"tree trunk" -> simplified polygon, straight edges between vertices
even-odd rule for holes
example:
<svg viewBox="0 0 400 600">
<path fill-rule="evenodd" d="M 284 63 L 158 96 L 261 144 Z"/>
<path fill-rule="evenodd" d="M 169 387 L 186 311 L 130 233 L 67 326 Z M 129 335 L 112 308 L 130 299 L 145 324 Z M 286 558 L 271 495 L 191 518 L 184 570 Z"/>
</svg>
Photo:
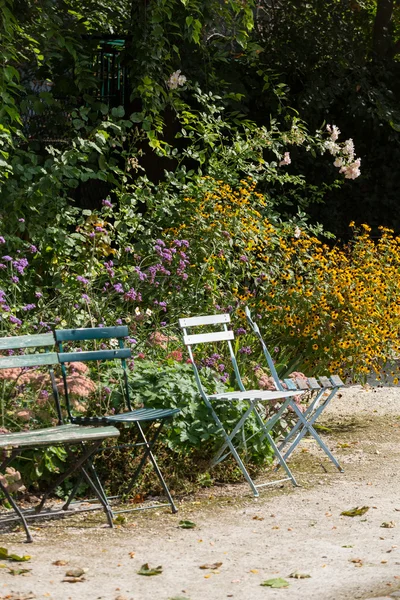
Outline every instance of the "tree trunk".
<svg viewBox="0 0 400 600">
<path fill-rule="evenodd" d="M 391 22 L 393 14 L 394 0 L 377 0 L 377 8 L 373 31 L 373 50 L 378 57 L 384 58 L 391 54 L 392 46 L 392 26 Z"/>
</svg>

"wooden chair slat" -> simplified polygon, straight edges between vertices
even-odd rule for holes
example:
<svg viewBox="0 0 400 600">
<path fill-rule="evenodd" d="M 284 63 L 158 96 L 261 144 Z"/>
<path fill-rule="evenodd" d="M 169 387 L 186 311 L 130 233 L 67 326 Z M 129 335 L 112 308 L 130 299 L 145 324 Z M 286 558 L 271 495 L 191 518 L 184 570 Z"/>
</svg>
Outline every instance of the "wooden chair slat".
<svg viewBox="0 0 400 600">
<path fill-rule="evenodd" d="M 52 332 L 48 333 L 31 335 L 15 336 L 4 337 L 0 338 L 0 350 L 17 349 L 33 347 L 46 346 L 52 346 L 55 344 L 55 340 L 54 336 Z"/>
<path fill-rule="evenodd" d="M 319 380 L 321 384 L 324 388 L 331 388 L 333 387 L 331 382 L 328 378 L 324 376 L 320 376 L 319 379 Z"/>
<path fill-rule="evenodd" d="M 27 367 L 32 367 L 56 364 L 58 363 L 58 357 L 57 353 L 53 352 L 49 352 L 47 353 L 35 353 L 24 355 L 13 356 L 7 357 L 0 357 L 0 369 L 18 368 Z"/>
</svg>

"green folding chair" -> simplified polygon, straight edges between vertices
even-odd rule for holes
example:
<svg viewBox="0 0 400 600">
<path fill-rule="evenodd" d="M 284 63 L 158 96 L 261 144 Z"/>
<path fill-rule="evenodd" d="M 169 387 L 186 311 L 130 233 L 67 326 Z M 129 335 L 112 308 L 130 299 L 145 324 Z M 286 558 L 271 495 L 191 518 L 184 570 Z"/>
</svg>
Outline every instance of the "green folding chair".
<svg viewBox="0 0 400 600">
<path fill-rule="evenodd" d="M 61 506 L 47 510 L 43 510 L 47 499 L 67 478 L 78 473 L 80 482 L 83 478 L 92 490 L 106 514 L 109 525 L 113 527 L 112 514 L 107 498 L 100 482 L 92 467 L 91 458 L 99 449 L 104 440 L 118 437 L 119 431 L 113 426 L 98 427 L 87 427 L 63 423 L 63 418 L 53 368 L 58 362 L 57 352 L 51 351 L 56 341 L 52 333 L 34 335 L 14 336 L 0 338 L 0 350 L 25 352 L 22 354 L 0 357 L 0 369 L 28 369 L 34 367 L 46 367 L 49 374 L 58 421 L 58 425 L 39 429 L 29 429 L 0 435 L 0 474 L 5 474 L 7 469 L 17 459 L 23 458 L 25 450 L 40 451 L 50 447 L 62 446 L 67 451 L 67 458 L 64 470 L 46 488 L 41 494 L 41 500 L 34 508 L 24 509 L 20 507 L 5 483 L 0 477 L 0 491 L 14 511 L 1 512 L 0 524 L 6 524 L 16 519 L 20 520 L 25 530 L 27 542 L 33 542 L 33 537 L 26 520 L 33 518 L 67 515 L 69 505 L 76 493 L 76 489 L 70 495 L 69 499 Z M 74 514 L 82 510 L 73 510 Z M 90 510 L 86 506 L 85 511 Z"/>
<path fill-rule="evenodd" d="M 284 453 L 284 458 L 286 461 L 307 433 L 314 438 L 317 443 L 341 473 L 343 469 L 315 430 L 314 425 L 319 417 L 329 404 L 339 389 L 345 385 L 338 375 L 322 376 L 315 378 L 286 378 L 281 381 L 278 374 L 273 360 L 263 339 L 259 328 L 252 318 L 249 308 L 245 306 L 245 312 L 248 324 L 259 340 L 272 377 L 277 390 L 289 389 L 298 392 L 309 392 L 311 398 L 308 406 L 302 414 L 303 418 L 298 420 L 279 445 L 279 450 Z"/>
<path fill-rule="evenodd" d="M 106 424 L 121 427 L 133 427 L 136 435 L 135 443 L 116 446 L 120 448 L 135 447 L 134 454 L 142 449 L 143 453 L 137 468 L 121 496 L 128 496 L 135 485 L 144 466 L 148 459 L 152 464 L 155 472 L 168 500 L 168 504 L 158 503 L 145 508 L 158 508 L 169 505 L 173 513 L 178 511 L 157 463 L 153 450 L 166 421 L 172 418 L 180 409 L 134 408 L 131 401 L 127 370 L 126 359 L 131 357 L 131 350 L 124 347 L 124 340 L 129 334 L 127 326 L 56 330 L 54 331 L 59 350 L 59 360 L 61 364 L 66 402 L 70 422 L 75 424 L 96 425 Z M 127 411 L 109 415 L 87 416 L 76 416 L 71 406 L 68 380 L 67 363 L 94 361 L 106 361 L 109 360 L 120 360 L 122 372 L 122 379 L 120 387 L 121 394 L 125 401 L 124 405 L 119 408 Z M 64 342 L 74 342 L 106 340 L 117 339 L 119 348 L 82 351 L 65 351 Z M 117 513 L 143 509 L 138 507 L 130 509 L 113 511 Z"/>
<path fill-rule="evenodd" d="M 293 400 L 293 396 L 303 392 L 294 391 L 279 391 L 245 390 L 231 342 L 234 338 L 233 331 L 229 330 L 227 326 L 230 322 L 230 314 L 221 314 L 178 319 L 182 329 L 184 342 L 187 347 L 200 395 L 218 427 L 224 440 L 223 444 L 212 461 L 212 465 L 218 464 L 228 456 L 232 454 L 256 498 L 259 494 L 259 488 L 289 480 L 293 485 L 297 485 L 295 478 L 278 448 L 272 436 L 273 429 L 290 406 L 296 412 L 298 410 Z M 239 390 L 217 394 L 208 394 L 203 387 L 192 347 L 202 344 L 215 344 L 220 342 L 227 343 L 234 374 Z M 249 440 L 245 438 L 245 421 L 253 414 L 255 415 L 259 428 L 260 441 L 266 441 L 272 449 L 274 455 L 287 474 L 287 478 L 260 484 L 256 484 L 251 477 L 239 453 Z M 246 407 L 238 423 L 228 432 L 218 406 L 226 402 L 242 402 Z M 264 411 L 260 410 L 262 403 L 268 403 L 281 401 L 280 407 L 276 409 L 272 417 L 264 417 Z M 217 331 L 202 333 L 189 334 L 187 330 L 205 326 L 219 327 Z"/>
</svg>

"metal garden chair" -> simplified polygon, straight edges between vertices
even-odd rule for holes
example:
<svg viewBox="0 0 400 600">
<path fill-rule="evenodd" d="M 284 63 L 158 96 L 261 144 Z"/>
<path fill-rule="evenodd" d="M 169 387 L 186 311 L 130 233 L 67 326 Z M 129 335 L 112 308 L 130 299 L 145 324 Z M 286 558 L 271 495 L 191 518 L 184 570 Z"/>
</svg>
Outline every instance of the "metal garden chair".
<svg viewBox="0 0 400 600">
<path fill-rule="evenodd" d="M 116 446 L 120 448 L 132 447 L 142 449 L 143 453 L 137 468 L 122 495 L 127 496 L 132 490 L 147 460 L 149 459 L 159 480 L 168 500 L 168 504 L 156 504 L 145 508 L 158 508 L 169 505 L 173 513 L 178 512 L 167 485 L 158 466 L 153 450 L 165 422 L 181 411 L 177 409 L 134 408 L 131 401 L 127 370 L 126 359 L 131 357 L 131 350 L 124 347 L 124 339 L 129 335 L 127 326 L 56 330 L 54 331 L 59 350 L 59 360 L 61 364 L 65 396 L 69 419 L 73 424 L 97 425 L 106 424 L 121 427 L 131 427 L 135 429 L 136 439 L 135 443 Z M 122 369 L 121 394 L 125 401 L 122 411 L 112 415 L 86 416 L 75 416 L 71 405 L 68 380 L 67 363 L 94 361 L 106 361 L 108 360 L 120 360 Z M 117 339 L 119 348 L 115 349 L 98 349 L 86 351 L 65 351 L 64 342 L 74 342 L 104 340 Z M 115 513 L 128 512 L 132 510 L 140 510 L 141 508 L 114 511 Z"/>
<path fill-rule="evenodd" d="M 235 338 L 233 332 L 226 327 L 230 320 L 230 314 L 221 314 L 178 319 L 183 332 L 183 338 L 188 350 L 199 392 L 204 402 L 208 408 L 224 439 L 224 443 L 212 461 L 212 465 L 218 464 L 228 456 L 232 454 L 249 485 L 255 497 L 259 496 L 258 488 L 289 480 L 295 485 L 298 485 L 284 458 L 281 454 L 272 436 L 272 431 L 290 405 L 294 411 L 298 410 L 293 400 L 293 396 L 303 392 L 293 391 L 277 391 L 245 390 L 240 374 L 231 341 Z M 192 347 L 208 343 L 214 344 L 222 341 L 227 343 L 235 377 L 239 391 L 233 391 L 217 394 L 208 394 L 203 387 Z M 259 427 L 260 441 L 266 440 L 270 446 L 280 466 L 284 468 L 287 475 L 286 479 L 259 484 L 254 483 L 239 453 L 242 447 L 245 447 L 250 438 L 245 439 L 244 429 L 246 421 L 254 413 Z M 245 404 L 246 408 L 237 424 L 228 432 L 217 406 L 227 402 L 240 402 Z M 271 417 L 265 417 L 261 404 L 275 402 L 280 400 L 281 404 Z M 218 326 L 220 330 L 212 332 L 189 334 L 187 330 L 204 326 Z M 238 440 L 239 433 L 242 437 L 242 441 Z"/>
<path fill-rule="evenodd" d="M 298 419 L 294 426 L 285 437 L 279 446 L 279 450 L 284 453 L 284 459 L 287 460 L 305 435 L 309 433 L 341 473 L 343 469 L 315 430 L 314 425 L 319 417 L 329 404 L 337 392 L 344 384 L 338 375 L 332 375 L 329 377 L 321 376 L 317 378 L 286 378 L 281 382 L 273 360 L 263 339 L 258 326 L 253 320 L 249 309 L 245 306 L 245 312 L 248 323 L 260 342 L 261 346 L 276 388 L 278 390 L 290 389 L 295 391 L 309 392 L 311 396 L 309 404 L 305 411 L 302 413 L 303 419 Z"/>
<path fill-rule="evenodd" d="M 27 542 L 32 542 L 33 538 L 27 523 L 27 519 L 47 516 L 66 515 L 68 507 L 75 494 L 76 489 L 61 508 L 43 511 L 44 505 L 50 494 L 70 476 L 77 473 L 86 480 L 106 513 L 109 525 L 113 527 L 112 514 L 107 498 L 94 470 L 90 459 L 98 450 L 105 439 L 118 437 L 119 431 L 115 427 L 109 426 L 97 428 L 67 424 L 63 425 L 62 414 L 53 368 L 58 362 L 57 353 L 49 351 L 55 343 L 53 333 L 0 338 L 0 351 L 21 350 L 28 351 L 24 355 L 0 356 L 0 369 L 19 369 L 31 367 L 48 367 L 59 425 L 40 429 L 33 429 L 0 435 L 0 473 L 6 474 L 8 467 L 28 449 L 42 450 L 49 447 L 64 446 L 68 452 L 67 468 L 47 488 L 43 494 L 40 502 L 33 509 L 25 510 L 21 509 L 9 489 L 5 479 L 0 478 L 0 490 L 11 506 L 15 514 L 10 516 L 10 511 L 0 514 L 0 523 L 7 523 L 16 519 L 20 520 L 25 530 Z M 33 348 L 45 350 L 43 352 L 29 352 Z"/>
</svg>

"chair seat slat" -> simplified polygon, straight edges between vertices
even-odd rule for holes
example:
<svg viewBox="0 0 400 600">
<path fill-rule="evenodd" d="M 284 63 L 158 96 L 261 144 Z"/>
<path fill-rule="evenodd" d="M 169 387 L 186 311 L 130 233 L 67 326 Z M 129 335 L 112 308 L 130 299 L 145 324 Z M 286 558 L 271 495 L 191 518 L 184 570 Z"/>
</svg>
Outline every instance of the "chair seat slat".
<svg viewBox="0 0 400 600">
<path fill-rule="evenodd" d="M 290 391 L 291 390 L 296 390 L 297 388 L 296 384 L 295 383 L 292 379 L 288 378 L 283 380 L 284 383 Z"/>
<path fill-rule="evenodd" d="M 308 383 L 311 389 L 314 390 L 320 390 L 321 388 L 316 378 L 312 377 L 311 377 L 309 378 L 308 379 Z"/>
<path fill-rule="evenodd" d="M 292 397 L 295 395 L 300 395 L 305 392 L 301 390 L 294 389 L 296 390 L 284 391 L 277 391 L 255 390 L 238 391 L 216 394 L 208 396 L 210 399 L 225 400 L 261 400 L 266 401 L 284 399 L 282 398 Z"/>
<path fill-rule="evenodd" d="M 332 388 L 333 386 L 329 378 L 324 376 L 320 376 L 319 379 L 319 380 L 321 384 L 324 388 Z"/>
<path fill-rule="evenodd" d="M 310 388 L 308 384 L 308 381 L 305 379 L 298 377 L 299 378 L 295 378 L 295 382 L 298 388 L 298 389 L 305 390 L 309 390 Z"/>
<path fill-rule="evenodd" d="M 330 379 L 332 383 L 335 387 L 341 387 L 345 385 L 344 383 L 338 375 L 330 375 Z"/>
</svg>

